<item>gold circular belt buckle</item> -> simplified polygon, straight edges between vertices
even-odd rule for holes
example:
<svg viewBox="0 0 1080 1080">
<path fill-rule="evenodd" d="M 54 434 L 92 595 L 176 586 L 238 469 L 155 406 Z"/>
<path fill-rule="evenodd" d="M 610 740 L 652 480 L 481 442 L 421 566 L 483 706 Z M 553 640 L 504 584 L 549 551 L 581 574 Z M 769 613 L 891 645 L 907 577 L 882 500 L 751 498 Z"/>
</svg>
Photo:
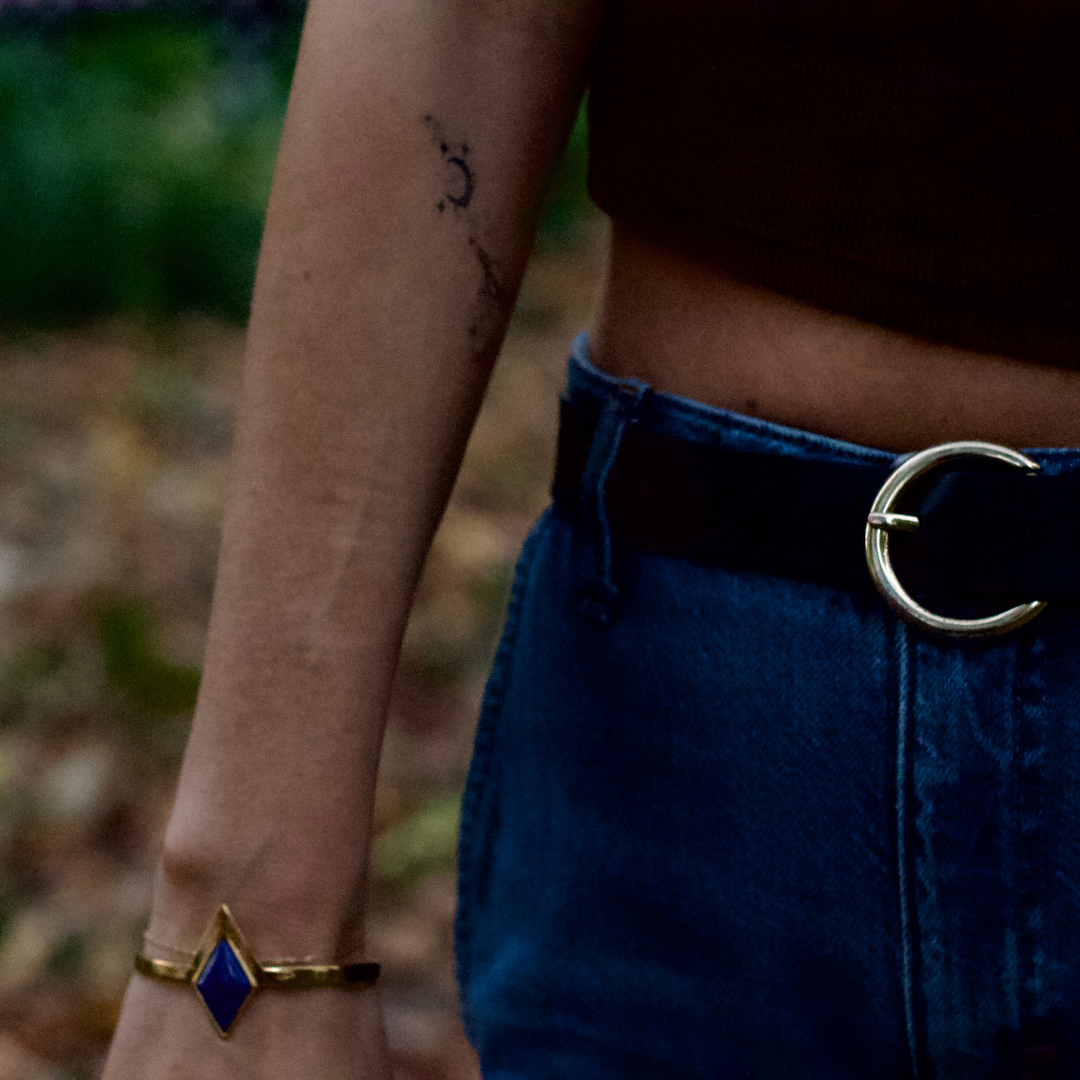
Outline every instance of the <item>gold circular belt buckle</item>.
<svg viewBox="0 0 1080 1080">
<path fill-rule="evenodd" d="M 903 619 L 938 633 L 951 636 L 991 636 L 1005 633 L 1024 624 L 1041 612 L 1046 605 L 1046 601 L 1035 601 L 1015 606 L 994 615 L 975 619 L 961 619 L 935 614 L 917 603 L 902 586 L 891 563 L 889 548 L 890 531 L 917 532 L 920 523 L 918 517 L 894 512 L 906 486 L 946 460 L 961 457 L 985 457 L 1016 467 L 1032 471 L 1039 470 L 1038 464 L 1023 454 L 1009 448 L 981 441 L 963 441 L 943 444 L 919 452 L 904 460 L 888 478 L 877 494 L 867 519 L 865 538 L 866 559 L 874 583 L 887 602 Z"/>
</svg>

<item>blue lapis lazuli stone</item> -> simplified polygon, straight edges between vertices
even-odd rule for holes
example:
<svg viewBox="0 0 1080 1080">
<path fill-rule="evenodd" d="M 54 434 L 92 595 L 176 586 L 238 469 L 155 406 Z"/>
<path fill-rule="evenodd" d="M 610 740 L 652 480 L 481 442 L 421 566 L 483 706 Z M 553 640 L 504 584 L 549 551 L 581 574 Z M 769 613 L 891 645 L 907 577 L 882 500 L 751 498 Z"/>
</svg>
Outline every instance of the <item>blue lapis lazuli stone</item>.
<svg viewBox="0 0 1080 1080">
<path fill-rule="evenodd" d="M 196 980 L 196 988 L 214 1019 L 223 1032 L 228 1031 L 247 998 L 254 988 L 235 951 L 228 941 L 222 939 L 218 943 Z"/>
</svg>

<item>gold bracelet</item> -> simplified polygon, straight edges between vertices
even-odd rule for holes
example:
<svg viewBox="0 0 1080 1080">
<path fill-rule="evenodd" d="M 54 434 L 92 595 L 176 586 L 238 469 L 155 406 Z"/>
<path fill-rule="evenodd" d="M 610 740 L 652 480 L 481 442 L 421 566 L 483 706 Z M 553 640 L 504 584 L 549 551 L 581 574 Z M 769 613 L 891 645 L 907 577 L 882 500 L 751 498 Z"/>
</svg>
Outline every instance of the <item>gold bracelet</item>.
<svg viewBox="0 0 1080 1080">
<path fill-rule="evenodd" d="M 144 976 L 168 983 L 191 985 L 205 1008 L 219 1037 L 227 1038 L 255 990 L 264 988 L 299 990 L 326 988 L 363 989 L 373 985 L 381 973 L 378 963 L 324 964 L 274 962 L 263 964 L 256 960 L 226 905 L 222 905 L 204 936 L 199 948 L 186 963 L 148 957 L 143 951 L 137 954 L 134 962 L 136 971 Z"/>
</svg>

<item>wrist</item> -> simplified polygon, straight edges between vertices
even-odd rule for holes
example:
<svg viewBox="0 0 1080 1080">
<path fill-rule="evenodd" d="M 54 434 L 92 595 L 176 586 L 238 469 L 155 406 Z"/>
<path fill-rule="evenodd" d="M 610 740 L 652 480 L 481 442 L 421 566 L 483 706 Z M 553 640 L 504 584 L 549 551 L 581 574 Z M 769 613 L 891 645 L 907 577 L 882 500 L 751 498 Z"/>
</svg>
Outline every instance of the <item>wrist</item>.
<svg viewBox="0 0 1080 1080">
<path fill-rule="evenodd" d="M 151 917 L 147 932 L 147 940 L 177 952 L 194 953 L 221 905 L 227 904 L 242 927 L 255 955 L 261 960 L 284 959 L 340 963 L 360 959 L 363 954 L 363 859 L 334 860 L 322 866 L 290 860 L 285 852 L 259 845 L 250 854 L 236 849 L 214 852 L 204 842 L 196 846 L 167 841 L 156 874 Z"/>
</svg>

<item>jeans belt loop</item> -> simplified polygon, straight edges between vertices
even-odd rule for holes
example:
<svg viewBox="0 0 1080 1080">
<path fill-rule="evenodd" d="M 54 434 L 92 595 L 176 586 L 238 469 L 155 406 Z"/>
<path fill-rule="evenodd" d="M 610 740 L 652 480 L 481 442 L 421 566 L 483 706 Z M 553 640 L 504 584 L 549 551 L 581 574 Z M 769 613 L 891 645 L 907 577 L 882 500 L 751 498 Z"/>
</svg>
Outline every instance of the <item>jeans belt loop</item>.
<svg viewBox="0 0 1080 1080">
<path fill-rule="evenodd" d="M 614 579 L 614 558 L 611 528 L 607 512 L 605 492 L 606 485 L 628 426 L 637 421 L 650 390 L 648 384 L 636 379 L 619 380 L 619 387 L 606 397 L 595 429 L 581 483 L 581 516 L 588 538 L 585 575 L 580 610 L 589 621 L 606 628 L 614 623 L 620 591 Z"/>
</svg>

